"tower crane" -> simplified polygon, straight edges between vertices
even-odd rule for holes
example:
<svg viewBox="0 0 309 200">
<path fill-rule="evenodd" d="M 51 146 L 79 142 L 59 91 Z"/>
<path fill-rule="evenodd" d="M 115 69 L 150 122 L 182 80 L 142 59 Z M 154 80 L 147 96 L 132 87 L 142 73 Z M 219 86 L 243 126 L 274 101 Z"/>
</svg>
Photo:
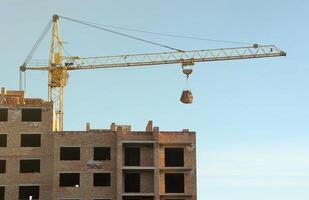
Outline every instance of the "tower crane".
<svg viewBox="0 0 309 200">
<path fill-rule="evenodd" d="M 152 43 L 164 47 L 172 49 L 173 51 L 157 53 L 134 54 L 110 56 L 90 57 L 68 56 L 63 56 L 62 51 L 63 47 L 63 43 L 60 36 L 59 27 L 59 18 L 65 19 L 80 23 L 89 26 L 102 29 L 102 27 L 73 19 L 57 15 L 53 15 L 52 19 L 47 25 L 43 32 L 35 44 L 30 53 L 20 68 L 20 72 L 21 74 L 27 70 L 40 70 L 48 72 L 48 100 L 53 102 L 54 106 L 54 125 L 53 129 L 56 131 L 63 131 L 64 115 L 64 89 L 68 82 L 68 72 L 72 70 L 80 70 L 99 69 L 110 68 L 133 67 L 139 66 L 140 67 L 153 65 L 174 64 L 181 64 L 183 72 L 188 78 L 192 71 L 191 66 L 198 62 L 221 61 L 271 57 L 286 56 L 286 53 L 278 48 L 274 45 L 260 45 L 256 44 L 249 46 L 230 48 L 207 49 L 203 50 L 184 51 L 159 44 L 110 30 L 106 30 L 115 33 L 143 41 Z M 43 38 L 52 26 L 52 35 L 50 47 L 49 60 L 32 61 L 32 56 Z M 192 98 L 191 93 L 185 93 L 189 96 L 187 100 L 182 99 L 182 103 L 192 103 Z"/>
</svg>

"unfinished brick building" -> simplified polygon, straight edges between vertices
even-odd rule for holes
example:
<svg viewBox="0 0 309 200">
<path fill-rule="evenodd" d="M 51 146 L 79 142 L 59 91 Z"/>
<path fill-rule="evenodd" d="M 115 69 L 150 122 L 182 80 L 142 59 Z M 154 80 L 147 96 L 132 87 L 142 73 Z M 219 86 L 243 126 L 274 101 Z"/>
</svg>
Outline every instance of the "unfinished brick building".
<svg viewBox="0 0 309 200">
<path fill-rule="evenodd" d="M 53 106 L 51 102 L 47 102 L 41 99 L 25 98 L 23 91 L 7 91 L 3 88 L 0 95 L 0 200 L 32 199 L 51 200 L 152 200 L 196 200 L 196 166 L 195 143 L 195 133 L 185 129 L 181 131 L 160 131 L 158 127 L 153 127 L 150 120 L 147 125 L 145 131 L 132 131 L 130 126 L 111 124 L 110 129 L 91 129 L 88 123 L 85 131 L 69 131 L 57 132 L 53 131 Z"/>
</svg>

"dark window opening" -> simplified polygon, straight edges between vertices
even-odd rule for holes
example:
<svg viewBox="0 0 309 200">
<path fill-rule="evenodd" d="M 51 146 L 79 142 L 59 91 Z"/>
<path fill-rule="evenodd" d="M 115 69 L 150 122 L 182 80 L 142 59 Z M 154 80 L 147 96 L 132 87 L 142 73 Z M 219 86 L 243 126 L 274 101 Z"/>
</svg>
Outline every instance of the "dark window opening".
<svg viewBox="0 0 309 200">
<path fill-rule="evenodd" d="M 1 108 L 0 111 L 0 122 L 3 122 L 8 121 L 8 109 L 6 108 Z"/>
<path fill-rule="evenodd" d="M 34 159 L 32 160 L 20 160 L 20 173 L 39 173 L 40 171 L 40 160 L 38 159 Z"/>
<path fill-rule="evenodd" d="M 78 173 L 60 173 L 59 186 L 62 187 L 79 187 L 80 185 L 80 174 Z"/>
<path fill-rule="evenodd" d="M 6 160 L 0 160 L 0 173 L 6 173 Z"/>
<path fill-rule="evenodd" d="M 123 200 L 141 200 L 141 197 L 124 197 Z"/>
<path fill-rule="evenodd" d="M 0 147 L 7 147 L 7 135 L 5 134 L 0 134 Z"/>
<path fill-rule="evenodd" d="M 92 200 L 109 200 L 111 199 L 101 198 L 97 199 L 99 198 L 97 198 Z"/>
<path fill-rule="evenodd" d="M 140 148 L 136 147 L 129 147 L 125 148 L 125 166 L 140 166 Z"/>
<path fill-rule="evenodd" d="M 184 149 L 182 148 L 165 148 L 165 166 L 169 167 L 184 166 Z"/>
<path fill-rule="evenodd" d="M 140 192 L 140 174 L 138 173 L 125 173 L 125 192 Z"/>
<path fill-rule="evenodd" d="M 41 134 L 21 134 L 21 147 L 40 147 L 41 145 Z"/>
<path fill-rule="evenodd" d="M 167 200 L 185 200 L 183 199 L 164 199 Z"/>
<path fill-rule="evenodd" d="M 4 186 L 0 186 L 0 200 L 4 200 L 5 198 L 4 199 L 5 195 L 5 187 Z"/>
<path fill-rule="evenodd" d="M 32 196 L 32 199 L 37 200 L 35 199 L 39 199 L 39 193 L 40 187 L 38 186 L 19 186 L 19 200 L 29 200 L 29 197 Z"/>
<path fill-rule="evenodd" d="M 59 199 L 62 200 L 81 200 L 79 199 L 69 199 L 65 198 L 67 199 Z"/>
<path fill-rule="evenodd" d="M 154 200 L 154 197 L 150 197 L 144 196 L 145 197 L 141 196 L 126 196 L 121 199 L 126 200 Z"/>
<path fill-rule="evenodd" d="M 94 147 L 94 160 L 110 160 L 111 158 L 111 148 L 109 147 Z"/>
<path fill-rule="evenodd" d="M 22 121 L 25 122 L 40 122 L 42 119 L 42 109 L 32 109 L 28 108 L 26 109 L 22 109 Z"/>
<path fill-rule="evenodd" d="M 60 147 L 60 160 L 80 160 L 80 147 Z"/>
<path fill-rule="evenodd" d="M 65 198 L 67 199 L 59 199 L 62 200 L 81 200 L 79 199 L 69 199 Z"/>
<path fill-rule="evenodd" d="M 169 173 L 165 174 L 165 193 L 184 193 L 184 174 L 182 173 Z"/>
<path fill-rule="evenodd" d="M 96 186 L 110 186 L 111 184 L 111 174 L 109 173 L 94 173 L 93 176 L 93 185 Z"/>
</svg>

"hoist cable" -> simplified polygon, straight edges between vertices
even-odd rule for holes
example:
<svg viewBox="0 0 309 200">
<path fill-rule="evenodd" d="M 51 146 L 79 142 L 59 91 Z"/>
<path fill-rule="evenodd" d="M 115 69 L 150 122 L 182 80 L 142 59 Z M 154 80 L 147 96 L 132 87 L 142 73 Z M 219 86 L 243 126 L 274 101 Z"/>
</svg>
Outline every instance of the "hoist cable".
<svg viewBox="0 0 309 200">
<path fill-rule="evenodd" d="M 22 72 L 23 71 L 19 70 L 19 90 L 22 90 Z"/>
<path fill-rule="evenodd" d="M 26 71 L 22 74 L 24 74 L 24 86 L 23 90 L 26 92 L 27 85 L 26 84 L 26 80 L 27 82 L 26 77 Z"/>
<path fill-rule="evenodd" d="M 165 45 L 154 42 L 147 40 L 143 39 L 127 34 L 116 31 L 111 30 L 97 25 L 91 24 L 87 22 L 82 21 L 70 18 L 62 16 L 58 16 L 61 18 L 71 21 L 88 26 L 94 28 L 109 32 L 126 37 L 140 41 L 148 43 L 159 46 L 173 50 L 180 51 L 178 52 L 183 52 L 185 51 L 175 48 Z"/>
</svg>

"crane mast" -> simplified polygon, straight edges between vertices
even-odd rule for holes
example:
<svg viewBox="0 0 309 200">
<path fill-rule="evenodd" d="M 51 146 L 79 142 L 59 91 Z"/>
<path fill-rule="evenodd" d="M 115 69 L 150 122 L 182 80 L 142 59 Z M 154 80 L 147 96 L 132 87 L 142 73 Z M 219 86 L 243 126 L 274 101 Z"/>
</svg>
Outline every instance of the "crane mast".
<svg viewBox="0 0 309 200">
<path fill-rule="evenodd" d="M 62 55 L 62 43 L 59 28 L 59 16 L 54 14 L 53 18 L 52 35 L 50 47 L 49 60 L 34 60 L 21 66 L 20 70 L 23 72 L 27 70 L 39 70 L 48 71 L 48 100 L 53 102 L 54 108 L 54 125 L 53 129 L 56 131 L 63 131 L 64 127 L 64 89 L 67 84 L 68 76 L 68 71 L 73 70 L 81 70 L 109 68 L 134 67 L 140 67 L 153 65 L 174 64 L 179 64 L 182 66 L 183 72 L 188 78 L 192 71 L 191 67 L 197 62 L 223 61 L 232 60 L 286 56 L 286 53 L 278 48 L 274 45 L 259 45 L 255 44 L 251 46 L 231 48 L 224 48 L 188 51 L 176 51 L 159 53 L 137 54 L 133 54 L 112 56 L 90 57 L 82 57 L 74 56 L 66 57 Z"/>
<path fill-rule="evenodd" d="M 62 60 L 62 43 L 60 35 L 59 26 L 59 16 L 55 15 L 53 17 L 53 22 L 52 35 L 50 49 L 50 53 L 48 63 L 48 100 L 53 102 L 54 110 L 54 118 L 53 122 L 54 130 L 59 131 L 63 131 L 64 111 L 64 88 L 67 84 L 67 80 L 68 76 L 67 70 L 63 69 Z"/>
</svg>

